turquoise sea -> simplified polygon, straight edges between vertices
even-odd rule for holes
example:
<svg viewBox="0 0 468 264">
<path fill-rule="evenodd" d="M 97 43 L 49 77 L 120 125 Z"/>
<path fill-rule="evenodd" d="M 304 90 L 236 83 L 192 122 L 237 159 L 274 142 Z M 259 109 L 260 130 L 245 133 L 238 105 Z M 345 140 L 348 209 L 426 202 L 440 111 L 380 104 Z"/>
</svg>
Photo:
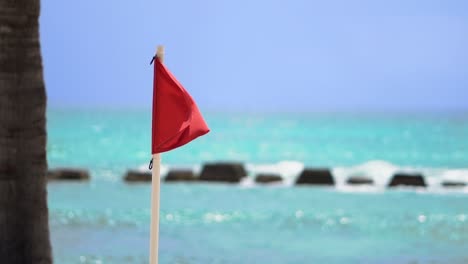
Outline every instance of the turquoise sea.
<svg viewBox="0 0 468 264">
<path fill-rule="evenodd" d="M 203 163 L 214 161 L 240 161 L 245 163 L 250 176 L 239 184 L 161 184 L 160 263 L 203 264 L 314 263 L 468 263 L 468 187 L 452 190 L 440 187 L 440 182 L 447 179 L 468 182 L 468 113 L 217 113 L 204 113 L 212 132 L 184 147 L 163 155 L 163 173 L 173 167 L 189 167 L 199 171 Z M 127 185 L 121 180 L 127 169 L 146 169 L 150 159 L 150 110 L 67 110 L 53 109 L 48 111 L 48 141 L 47 148 L 49 167 L 77 167 L 90 169 L 92 180 L 85 183 L 48 183 L 51 234 L 55 263 L 148 263 L 150 207 L 150 184 Z M 337 187 L 294 187 L 293 182 L 304 167 L 330 167 L 337 182 Z M 427 189 L 385 189 L 390 178 L 396 171 L 418 171 L 424 174 L 429 185 Z M 275 172 L 282 175 L 285 183 L 269 186 L 257 186 L 251 179 L 258 172 Z M 372 187 L 349 187 L 344 182 L 351 175 L 365 175 L 373 178 L 377 184 Z"/>
</svg>

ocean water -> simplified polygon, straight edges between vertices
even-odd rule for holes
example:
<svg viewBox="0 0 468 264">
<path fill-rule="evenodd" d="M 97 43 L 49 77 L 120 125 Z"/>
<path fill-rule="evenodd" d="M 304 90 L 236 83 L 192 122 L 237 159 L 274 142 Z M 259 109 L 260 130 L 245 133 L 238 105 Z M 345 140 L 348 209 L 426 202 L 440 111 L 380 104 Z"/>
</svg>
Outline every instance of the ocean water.
<svg viewBox="0 0 468 264">
<path fill-rule="evenodd" d="M 163 173 L 174 167 L 188 167 L 199 171 L 203 162 L 220 161 L 240 161 L 245 163 L 250 175 L 240 184 L 161 184 L 160 263 L 430 263 L 468 263 L 468 188 L 446 189 L 440 186 L 441 181 L 448 179 L 468 182 L 468 113 L 403 114 L 295 113 L 206 113 L 206 118 L 211 130 L 209 134 L 182 148 L 163 154 Z M 48 183 L 51 236 L 55 263 L 148 263 L 148 252 L 150 211 L 150 186 L 146 184 L 126 185 L 122 180 L 125 170 L 132 168 L 146 169 L 150 158 L 150 112 L 139 110 L 54 110 L 48 111 L 48 142 L 47 147 L 49 167 L 82 167 L 91 170 L 92 181 L 85 183 Z M 337 182 L 337 187 L 294 187 L 293 183 L 303 167 L 330 167 Z M 385 189 L 390 178 L 396 171 L 418 171 L 424 174 L 429 185 L 427 189 Z M 257 186 L 252 179 L 257 172 L 276 172 L 283 177 L 284 183 L 267 186 Z M 363 175 L 374 178 L 376 185 L 372 187 L 349 187 L 344 182 L 352 175 Z"/>
</svg>

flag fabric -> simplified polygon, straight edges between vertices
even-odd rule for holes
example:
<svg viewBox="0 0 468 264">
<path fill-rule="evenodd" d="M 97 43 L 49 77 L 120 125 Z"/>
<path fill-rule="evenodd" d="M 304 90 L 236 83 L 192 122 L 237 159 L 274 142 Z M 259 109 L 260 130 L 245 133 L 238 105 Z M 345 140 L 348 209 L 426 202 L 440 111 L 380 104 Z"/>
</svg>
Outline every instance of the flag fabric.
<svg viewBox="0 0 468 264">
<path fill-rule="evenodd" d="M 197 138 L 209 132 L 209 129 L 193 99 L 167 68 L 163 64 L 157 57 L 154 60 L 153 104 L 152 121 L 152 154 L 155 154 L 168 151 L 184 145 Z"/>
</svg>

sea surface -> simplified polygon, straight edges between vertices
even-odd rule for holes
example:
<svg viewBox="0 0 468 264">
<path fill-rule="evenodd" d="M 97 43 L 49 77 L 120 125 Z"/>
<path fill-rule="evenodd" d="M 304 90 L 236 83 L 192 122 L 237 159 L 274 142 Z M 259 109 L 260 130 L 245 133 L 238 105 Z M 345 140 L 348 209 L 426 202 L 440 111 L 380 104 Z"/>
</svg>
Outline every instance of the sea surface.
<svg viewBox="0 0 468 264">
<path fill-rule="evenodd" d="M 468 187 L 452 189 L 440 187 L 443 180 L 468 181 L 468 113 L 204 113 L 212 132 L 179 149 L 163 154 L 162 176 L 171 168 L 191 168 L 199 172 L 203 163 L 217 161 L 240 161 L 245 163 L 249 176 L 239 184 L 161 184 L 160 263 L 200 264 L 323 263 L 468 263 Z M 90 169 L 92 180 L 84 183 L 48 183 L 48 193 L 51 233 L 55 263 L 148 263 L 150 207 L 150 184 L 125 184 L 122 179 L 127 169 L 146 169 L 150 160 L 150 110 L 104 110 L 50 109 L 48 113 L 48 139 L 47 150 L 49 167 L 76 167 Z M 296 187 L 293 182 L 304 167 L 329 167 L 338 183 L 335 187 Z M 385 187 L 393 174 L 398 171 L 423 173 L 428 184 L 426 189 L 397 188 L 389 190 Z M 280 173 L 284 183 L 258 187 L 252 179 L 258 171 Z M 345 184 L 347 178 L 356 175 L 372 177 L 376 184 L 371 187 L 352 187 Z"/>
</svg>

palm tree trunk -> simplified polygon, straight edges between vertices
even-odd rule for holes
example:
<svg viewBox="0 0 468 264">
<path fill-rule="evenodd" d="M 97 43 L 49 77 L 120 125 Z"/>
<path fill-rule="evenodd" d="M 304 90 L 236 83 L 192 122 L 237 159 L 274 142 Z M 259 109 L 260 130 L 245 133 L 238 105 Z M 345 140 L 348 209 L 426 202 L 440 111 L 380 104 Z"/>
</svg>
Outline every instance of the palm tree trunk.
<svg viewBox="0 0 468 264">
<path fill-rule="evenodd" d="M 46 136 L 45 121 L 46 97 L 43 76 L 41 55 L 40 50 L 38 21 L 40 5 L 39 0 L 0 0 L 0 263 L 15 264 L 44 263 L 52 263 L 49 234 L 46 183 L 45 177 L 47 168 L 46 153 Z"/>
</svg>

